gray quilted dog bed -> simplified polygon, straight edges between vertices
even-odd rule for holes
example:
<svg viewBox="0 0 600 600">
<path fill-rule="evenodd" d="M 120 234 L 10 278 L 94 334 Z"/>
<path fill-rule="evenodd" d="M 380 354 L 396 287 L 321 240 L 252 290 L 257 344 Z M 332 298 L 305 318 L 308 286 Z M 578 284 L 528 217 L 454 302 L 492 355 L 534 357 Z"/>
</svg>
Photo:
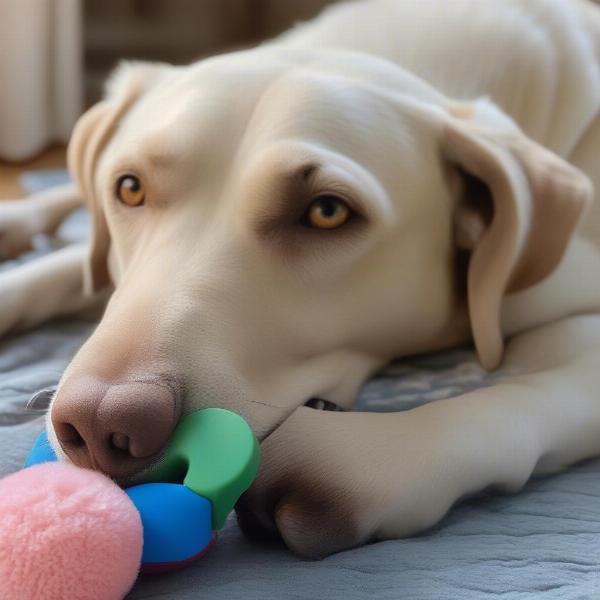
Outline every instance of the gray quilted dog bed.
<svg viewBox="0 0 600 600">
<path fill-rule="evenodd" d="M 141 577 L 128 599 L 189 600 L 199 598 L 233 600 L 340 598 L 346 600 L 370 598 L 420 600 L 467 600 L 471 599 L 536 600 L 600 599 L 600 460 L 591 460 L 553 478 L 531 481 L 518 496 L 477 498 L 457 507 L 434 529 L 416 538 L 378 543 L 312 562 L 297 558 L 282 547 L 245 541 L 231 516 L 216 548 L 203 560 L 179 573 Z M 18 469 L 43 422 L 38 412 L 24 410 L 31 393 L 57 381 L 65 366 L 94 325 L 83 320 L 63 320 L 0 342 L 0 476 Z M 357 407 L 362 410 L 403 410 L 490 383 L 491 379 L 479 366 L 471 349 L 462 349 L 447 353 L 393 364 L 364 387 Z M 29 190 L 64 179 L 64 173 L 37 173 L 26 178 Z M 67 238 L 82 238 L 86 231 L 85 217 L 76 214 L 64 231 Z M 49 251 L 51 246 L 42 240 L 36 253 Z"/>
</svg>

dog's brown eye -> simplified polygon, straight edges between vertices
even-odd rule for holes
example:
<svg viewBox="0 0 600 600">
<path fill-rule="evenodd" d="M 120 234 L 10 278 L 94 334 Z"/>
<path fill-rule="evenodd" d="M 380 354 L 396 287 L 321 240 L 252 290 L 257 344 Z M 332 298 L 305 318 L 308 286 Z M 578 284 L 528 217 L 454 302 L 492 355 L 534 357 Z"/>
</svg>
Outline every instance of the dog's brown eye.
<svg viewBox="0 0 600 600">
<path fill-rule="evenodd" d="M 136 176 L 130 175 L 120 177 L 117 183 L 117 195 L 120 201 L 129 206 L 135 207 L 143 204 L 145 199 L 145 192 L 144 187 L 140 180 Z"/>
<path fill-rule="evenodd" d="M 310 204 L 303 220 L 306 225 L 313 228 L 324 229 L 335 229 L 345 224 L 349 219 L 351 215 L 351 211 L 345 202 L 336 196 L 330 195 L 322 195 L 314 199 Z"/>
</svg>

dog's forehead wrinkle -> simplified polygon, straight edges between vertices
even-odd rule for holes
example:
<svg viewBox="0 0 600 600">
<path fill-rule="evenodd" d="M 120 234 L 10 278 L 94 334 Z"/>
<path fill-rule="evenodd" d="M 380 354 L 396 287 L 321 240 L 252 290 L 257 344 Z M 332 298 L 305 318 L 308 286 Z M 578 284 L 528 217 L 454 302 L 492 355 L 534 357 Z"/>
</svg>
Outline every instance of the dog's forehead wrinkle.
<svg viewBox="0 0 600 600">
<path fill-rule="evenodd" d="M 279 77 L 264 91 L 247 125 L 240 151 L 241 156 L 251 156 L 267 146 L 287 140 L 299 142 L 324 150 L 335 152 L 361 164 L 373 172 L 396 173 L 400 170 L 408 175 L 414 172 L 419 155 L 420 142 L 416 130 L 418 126 L 409 102 L 406 112 L 388 98 L 374 94 L 368 89 L 350 80 L 342 79 L 332 82 L 315 76 L 299 77 L 291 73 Z M 386 167 L 394 157 L 402 157 L 392 170 Z"/>
<path fill-rule="evenodd" d="M 120 127 L 118 134 L 120 147 L 128 143 L 132 146 L 130 154 L 140 153 L 156 167 L 170 167 L 186 161 L 197 165 L 208 164 L 216 164 L 231 152 L 238 140 L 243 129 L 243 107 L 236 111 L 225 110 L 226 103 L 217 94 L 215 90 L 195 90 L 189 94 L 182 94 L 182 100 L 172 102 L 170 95 L 168 102 L 160 96 L 150 96 L 145 102 L 135 106 Z M 226 123 L 229 136 L 221 135 Z"/>
</svg>

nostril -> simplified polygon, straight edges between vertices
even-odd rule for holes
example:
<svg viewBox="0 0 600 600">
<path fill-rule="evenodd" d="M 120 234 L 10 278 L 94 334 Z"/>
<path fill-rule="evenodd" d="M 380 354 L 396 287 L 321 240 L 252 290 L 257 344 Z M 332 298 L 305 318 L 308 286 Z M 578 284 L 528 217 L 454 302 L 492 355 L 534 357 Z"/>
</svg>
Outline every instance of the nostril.
<svg viewBox="0 0 600 600">
<path fill-rule="evenodd" d="M 130 438 L 126 434 L 120 433 L 113 433 L 111 436 L 111 444 L 116 448 L 123 451 L 130 452 Z"/>
<path fill-rule="evenodd" d="M 58 438 L 63 445 L 68 445 L 72 447 L 78 448 L 87 446 L 85 440 L 74 426 L 69 423 L 61 423 L 59 427 L 55 427 Z"/>
</svg>

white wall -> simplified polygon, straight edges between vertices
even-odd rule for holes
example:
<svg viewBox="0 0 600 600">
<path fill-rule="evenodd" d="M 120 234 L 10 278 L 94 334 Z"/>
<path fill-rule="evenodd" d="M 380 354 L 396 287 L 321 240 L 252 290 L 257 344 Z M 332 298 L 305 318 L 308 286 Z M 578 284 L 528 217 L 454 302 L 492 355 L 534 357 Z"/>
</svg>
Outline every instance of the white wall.
<svg viewBox="0 0 600 600">
<path fill-rule="evenodd" d="M 51 142 L 67 142 L 72 128 L 82 109 L 83 88 L 82 81 L 83 63 L 82 40 L 82 13 L 80 0 L 0 0 L 0 158 L 15 161 L 26 159 L 40 152 Z"/>
</svg>

